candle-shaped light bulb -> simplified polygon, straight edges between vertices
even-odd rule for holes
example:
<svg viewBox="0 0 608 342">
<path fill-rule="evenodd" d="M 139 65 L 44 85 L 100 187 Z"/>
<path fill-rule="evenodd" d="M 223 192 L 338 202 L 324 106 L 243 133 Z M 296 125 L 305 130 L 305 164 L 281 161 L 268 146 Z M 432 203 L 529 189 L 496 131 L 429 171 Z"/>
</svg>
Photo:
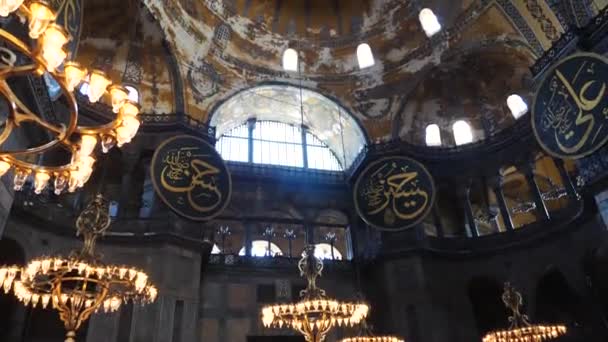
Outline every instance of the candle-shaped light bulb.
<svg viewBox="0 0 608 342">
<path fill-rule="evenodd" d="M 30 13 L 29 24 L 29 34 L 30 38 L 34 39 L 38 39 L 42 33 L 46 30 L 50 23 L 56 19 L 56 16 L 45 1 L 35 1 L 30 4 L 29 9 Z"/>
<path fill-rule="evenodd" d="M 128 93 L 127 89 L 119 85 L 113 85 L 109 87 L 109 88 L 112 104 L 113 112 L 118 114 L 121 110 L 121 108 L 125 102 L 128 98 Z"/>
<path fill-rule="evenodd" d="M 108 77 L 103 71 L 97 70 L 93 70 L 91 73 L 90 78 L 88 92 L 89 101 L 93 103 L 97 102 L 103 95 L 106 91 L 106 88 L 112 83 Z"/>
<path fill-rule="evenodd" d="M 64 70 L 64 74 L 65 76 L 67 89 L 70 91 L 74 91 L 74 90 L 84 79 L 87 73 L 86 69 L 80 66 L 77 62 L 70 61 L 65 63 Z"/>
</svg>

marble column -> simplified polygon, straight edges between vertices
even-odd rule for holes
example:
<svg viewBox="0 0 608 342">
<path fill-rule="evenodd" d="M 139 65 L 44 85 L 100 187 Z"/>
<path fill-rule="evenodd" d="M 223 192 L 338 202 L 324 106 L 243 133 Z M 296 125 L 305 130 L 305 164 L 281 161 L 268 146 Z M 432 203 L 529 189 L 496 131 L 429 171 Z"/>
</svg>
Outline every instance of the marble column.
<svg viewBox="0 0 608 342">
<path fill-rule="evenodd" d="M 245 232 L 244 237 L 245 235 L 245 242 L 244 240 L 245 250 L 245 255 L 248 257 L 252 256 L 251 255 L 252 243 L 252 234 L 255 227 L 254 223 L 247 220 L 244 224 Z"/>
<path fill-rule="evenodd" d="M 494 182 L 494 192 L 496 196 L 499 207 L 505 228 L 508 231 L 513 231 L 514 227 L 508 207 L 505 199 L 504 194 L 502 187 L 502 177 L 498 177 Z"/>
<path fill-rule="evenodd" d="M 464 205 L 464 211 L 467 224 L 468 222 L 469 233 L 470 237 L 478 237 L 479 235 L 477 224 L 474 218 L 473 212 L 470 200 L 470 184 L 461 189 L 460 197 L 462 198 Z"/>
<path fill-rule="evenodd" d="M 523 165 L 523 170 L 534 200 L 536 206 L 536 210 L 538 214 L 538 218 L 541 220 L 550 220 L 550 216 L 548 211 L 542 198 L 542 195 L 534 176 L 534 165 L 530 164 Z"/>
<path fill-rule="evenodd" d="M 3 236 L 12 206 L 14 198 L 14 192 L 10 184 L 12 183 L 12 173 L 6 175 L 1 179 L 0 184 L 0 240 Z"/>
<path fill-rule="evenodd" d="M 128 151 L 123 151 L 122 166 L 121 190 L 118 209 L 118 217 L 125 218 L 128 214 L 127 210 L 130 198 L 133 193 L 133 173 L 139 159 L 139 153 L 128 153 Z"/>
<path fill-rule="evenodd" d="M 580 195 L 577 191 L 573 181 L 566 169 L 563 160 L 558 158 L 553 159 L 558 170 L 563 183 L 569 198 L 576 201 L 581 199 Z"/>
</svg>

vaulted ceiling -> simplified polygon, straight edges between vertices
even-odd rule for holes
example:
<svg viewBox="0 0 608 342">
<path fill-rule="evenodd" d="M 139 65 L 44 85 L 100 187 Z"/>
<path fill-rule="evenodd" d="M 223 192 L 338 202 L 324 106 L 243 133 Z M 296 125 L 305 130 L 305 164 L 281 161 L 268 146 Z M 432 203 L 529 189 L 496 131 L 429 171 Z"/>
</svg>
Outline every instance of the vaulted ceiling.
<svg viewBox="0 0 608 342">
<path fill-rule="evenodd" d="M 207 123 L 216 107 L 242 90 L 266 83 L 283 83 L 315 90 L 338 102 L 358 120 L 370 141 L 400 138 L 413 143 L 423 143 L 421 129 L 430 123 L 438 123 L 446 131 L 454 120 L 466 117 L 481 137 L 493 134 L 511 125 L 514 121 L 505 105 L 506 97 L 513 92 L 529 98 L 532 87 L 529 67 L 570 26 L 578 23 L 562 10 L 563 4 L 541 0 L 518 1 L 504 0 L 440 0 L 418 1 L 390 0 L 175 0 L 144 0 L 144 7 L 134 0 L 86 0 L 78 59 L 106 69 L 114 76 L 139 88 L 144 112 L 159 115 L 182 112 Z M 417 14 L 424 7 L 432 8 L 444 28 L 429 40 L 421 29 Z M 283 71 L 281 63 L 282 53 L 288 47 L 299 51 L 302 74 Z M 360 70 L 356 58 L 356 46 L 363 41 L 371 46 L 375 59 L 375 66 Z"/>
</svg>

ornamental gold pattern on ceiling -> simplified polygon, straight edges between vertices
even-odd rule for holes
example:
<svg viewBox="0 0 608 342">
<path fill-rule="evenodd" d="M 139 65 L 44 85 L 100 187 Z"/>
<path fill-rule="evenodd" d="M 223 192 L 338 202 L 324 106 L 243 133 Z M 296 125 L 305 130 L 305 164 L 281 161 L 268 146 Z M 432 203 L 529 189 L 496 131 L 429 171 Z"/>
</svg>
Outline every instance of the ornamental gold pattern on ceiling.
<svg viewBox="0 0 608 342">
<path fill-rule="evenodd" d="M 208 220 L 220 214 L 229 202 L 231 195 L 231 176 L 224 162 L 213 146 L 203 139 L 193 136 L 181 135 L 167 139 L 156 149 L 151 164 L 151 176 L 155 190 L 164 203 L 179 215 L 196 221 Z"/>
<path fill-rule="evenodd" d="M 397 231 L 411 227 L 422 221 L 429 213 L 434 202 L 435 194 L 435 186 L 431 175 L 423 165 L 415 160 L 406 157 L 394 156 L 381 159 L 370 164 L 358 177 L 354 190 L 354 199 L 357 212 L 364 221 L 375 228 L 384 230 Z"/>
<path fill-rule="evenodd" d="M 606 96 L 606 80 L 608 80 L 608 60 L 600 55 L 589 53 L 578 53 L 561 60 L 547 72 L 537 91 L 532 109 L 532 124 L 535 135 L 539 143 L 546 152 L 554 156 L 569 159 L 577 159 L 588 155 L 596 151 L 608 141 L 608 96 Z"/>
</svg>

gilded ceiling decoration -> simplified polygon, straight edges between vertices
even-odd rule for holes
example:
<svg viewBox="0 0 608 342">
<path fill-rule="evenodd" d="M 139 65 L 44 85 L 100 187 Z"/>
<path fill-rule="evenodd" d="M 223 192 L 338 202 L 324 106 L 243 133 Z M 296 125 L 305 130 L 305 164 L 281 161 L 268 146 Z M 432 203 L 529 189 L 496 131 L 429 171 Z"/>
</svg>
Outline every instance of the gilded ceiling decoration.
<svg viewBox="0 0 608 342">
<path fill-rule="evenodd" d="M 510 126 L 514 121 L 503 107 L 507 96 L 528 87 L 523 73 L 574 21 L 574 10 L 546 0 L 513 1 L 509 0 L 406 1 L 396 0 L 311 0 L 303 1 L 271 0 L 143 0 L 145 6 L 136 6 L 134 1 L 112 1 L 89 0 L 86 7 L 79 54 L 140 88 L 143 112 L 158 115 L 180 112 L 207 123 L 218 105 L 241 91 L 269 82 L 306 87 L 335 100 L 359 121 L 369 142 L 401 138 L 419 144 L 420 137 L 410 134 L 411 130 L 423 127 L 440 117 L 445 127 L 458 118 L 468 117 L 476 130 L 483 130 L 482 138 Z M 503 90 L 493 80 L 486 91 L 483 84 L 473 86 L 465 68 L 443 67 L 445 62 L 466 60 L 470 56 L 467 66 L 489 75 L 478 75 L 480 79 L 492 78 L 494 71 L 491 62 L 517 72 L 502 80 Z M 442 31 L 430 40 L 419 26 L 418 15 L 423 6 L 433 9 L 443 27 Z M 298 51 L 302 76 L 282 69 L 282 52 L 289 47 Z M 357 45 L 364 42 L 370 45 L 376 62 L 372 67 L 360 70 L 356 58 Z M 467 88 L 460 90 L 460 99 L 441 98 L 456 84 L 444 85 L 441 80 L 464 73 L 458 84 L 468 84 Z M 419 111 L 420 101 L 441 103 L 442 110 Z M 494 51 L 502 47 L 503 62 L 498 61 Z M 492 96 L 476 96 L 479 89 L 489 92 L 493 89 Z M 110 17 L 114 25 L 105 25 Z M 486 62 L 486 51 L 491 61 Z"/>
</svg>

